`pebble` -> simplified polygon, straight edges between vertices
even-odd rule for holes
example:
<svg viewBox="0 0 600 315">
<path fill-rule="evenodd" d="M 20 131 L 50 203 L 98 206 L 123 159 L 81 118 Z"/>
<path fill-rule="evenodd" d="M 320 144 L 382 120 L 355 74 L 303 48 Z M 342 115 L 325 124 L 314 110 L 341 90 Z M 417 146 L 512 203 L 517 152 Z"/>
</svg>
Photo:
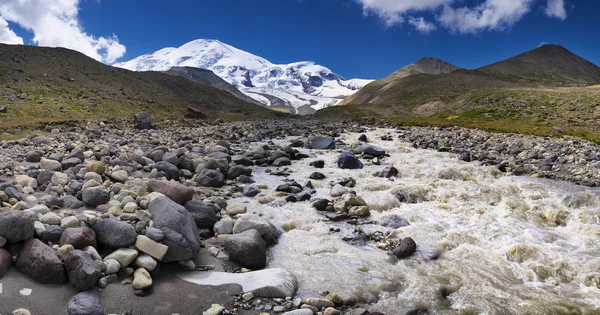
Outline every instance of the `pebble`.
<svg viewBox="0 0 600 315">
<path fill-rule="evenodd" d="M 202 313 L 202 315 L 220 315 L 225 309 L 225 307 L 221 305 L 217 304 L 212 304 L 211 308 L 210 308 Z"/>
<path fill-rule="evenodd" d="M 30 296 L 32 293 L 32 289 L 28 288 L 21 288 L 23 289 L 19 290 L 19 294 L 23 295 L 24 296 Z"/>
<path fill-rule="evenodd" d="M 138 268 L 134 273 L 134 279 L 132 285 L 133 288 L 137 290 L 142 290 L 150 288 L 152 285 L 152 279 L 150 275 L 146 269 L 142 268 Z"/>
</svg>

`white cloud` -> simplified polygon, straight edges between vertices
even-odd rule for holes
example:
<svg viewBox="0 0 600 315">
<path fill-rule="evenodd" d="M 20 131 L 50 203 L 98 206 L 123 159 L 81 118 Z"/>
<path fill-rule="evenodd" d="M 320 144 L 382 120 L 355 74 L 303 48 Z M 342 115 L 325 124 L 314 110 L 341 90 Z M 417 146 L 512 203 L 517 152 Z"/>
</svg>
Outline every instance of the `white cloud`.
<svg viewBox="0 0 600 315">
<path fill-rule="evenodd" d="M 431 22 L 426 21 L 423 17 L 416 18 L 412 17 L 409 17 L 408 22 L 408 23 L 414 27 L 419 31 L 422 33 L 427 34 L 437 29 L 437 27 Z"/>
<path fill-rule="evenodd" d="M 0 43 L 13 44 L 20 44 L 22 45 L 24 43 L 22 38 L 18 36 L 10 29 L 7 21 L 5 20 L 0 16 Z"/>
<path fill-rule="evenodd" d="M 383 20 L 388 27 L 397 24 L 402 24 L 405 20 L 404 15 L 408 12 L 414 12 L 432 10 L 437 8 L 442 5 L 451 3 L 455 0 L 354 0 L 358 3 L 362 5 L 363 11 L 366 14 L 376 14 Z"/>
<path fill-rule="evenodd" d="M 503 30 L 509 28 L 521 19 L 524 15 L 530 11 L 531 4 L 536 0 L 486 0 L 486 1 L 472 8 L 465 7 L 461 8 L 453 8 L 449 6 L 445 6 L 441 14 L 437 18 L 441 25 L 453 32 L 463 33 L 464 34 L 469 33 L 473 34 L 485 30 Z"/>
<path fill-rule="evenodd" d="M 567 14 L 565 6 L 565 1 L 563 0 L 548 0 L 547 5 L 545 9 L 545 13 L 548 17 L 557 18 L 561 20 L 565 20 L 567 18 Z"/>
<path fill-rule="evenodd" d="M 0 0 L 0 17 L 16 24 L 34 33 L 33 42 L 40 46 L 63 47 L 79 51 L 99 61 L 112 63 L 125 54 L 126 50 L 125 46 L 121 44 L 115 35 L 108 37 L 96 37 L 85 32 L 79 21 L 78 14 L 80 0 Z M 0 36 L 2 27 L 0 21 Z"/>
<path fill-rule="evenodd" d="M 564 20 L 567 16 L 564 0 L 484 0 L 470 1 L 471 5 L 465 5 L 466 1 L 462 0 L 354 0 L 362 6 L 364 15 L 374 14 L 380 17 L 387 27 L 408 23 L 426 34 L 436 29 L 436 24 L 427 21 L 422 18 L 413 18 L 408 15 L 415 13 L 432 13 L 436 18 L 437 25 L 444 27 L 454 33 L 473 34 L 483 31 L 500 31 L 508 29 L 523 18 L 526 14 L 530 12 L 534 4 L 541 2 L 548 2 L 544 7 L 546 15 Z"/>
</svg>

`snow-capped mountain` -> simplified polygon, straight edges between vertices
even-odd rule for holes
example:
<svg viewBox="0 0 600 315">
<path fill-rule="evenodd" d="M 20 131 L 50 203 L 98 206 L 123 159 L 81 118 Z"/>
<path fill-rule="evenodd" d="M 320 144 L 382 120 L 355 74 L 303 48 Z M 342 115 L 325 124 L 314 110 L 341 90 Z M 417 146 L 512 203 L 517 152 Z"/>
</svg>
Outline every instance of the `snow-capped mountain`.
<svg viewBox="0 0 600 315">
<path fill-rule="evenodd" d="M 166 71 L 173 67 L 193 67 L 211 70 L 220 77 L 234 86 L 247 95 L 265 105 L 271 107 L 287 109 L 294 113 L 303 114 L 309 114 L 319 109 L 334 105 L 356 92 L 361 88 L 373 80 L 358 79 L 346 80 L 325 67 L 318 65 L 313 62 L 299 62 L 288 64 L 274 64 L 265 59 L 241 50 L 216 40 L 208 40 L 200 39 L 189 42 L 178 48 L 165 48 L 150 54 L 143 55 L 129 61 L 112 65 L 135 71 Z"/>
</svg>

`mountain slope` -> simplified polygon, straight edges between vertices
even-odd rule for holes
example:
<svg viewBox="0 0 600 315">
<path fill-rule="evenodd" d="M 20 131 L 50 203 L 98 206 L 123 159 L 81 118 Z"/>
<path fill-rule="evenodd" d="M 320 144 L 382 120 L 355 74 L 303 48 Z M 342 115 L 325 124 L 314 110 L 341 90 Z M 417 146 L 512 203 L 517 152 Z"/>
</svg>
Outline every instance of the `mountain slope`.
<svg viewBox="0 0 600 315">
<path fill-rule="evenodd" d="M 161 117 L 182 117 L 188 106 L 195 107 L 209 116 L 260 116 L 271 117 L 278 114 L 260 106 L 245 102 L 228 93 L 212 87 L 192 82 L 186 79 L 157 72 L 134 72 L 105 65 L 80 53 L 62 48 L 52 48 L 16 45 L 0 45 L 0 106 L 8 106 L 8 112 L 0 115 L 0 124 L 15 124 L 26 122 L 72 119 L 105 118 L 131 118 L 130 114 L 143 110 L 148 111 Z"/>
<path fill-rule="evenodd" d="M 163 72 L 170 75 L 183 77 L 194 82 L 214 87 L 227 92 L 247 102 L 259 105 L 262 104 L 244 94 L 227 82 L 209 70 L 189 67 L 175 67 Z"/>
<path fill-rule="evenodd" d="M 478 70 L 498 77 L 502 79 L 526 84 L 559 86 L 574 86 L 600 84 L 600 68 L 592 63 L 573 53 L 562 46 L 554 45 L 545 45 L 535 49 L 503 61 L 498 62 L 478 69 Z"/>
<path fill-rule="evenodd" d="M 310 113 L 322 108 L 333 105 L 355 92 L 371 81 L 358 79 L 346 80 L 325 67 L 318 65 L 313 62 L 299 62 L 288 64 L 274 64 L 265 59 L 241 50 L 216 40 L 209 40 L 199 39 L 185 44 L 177 48 L 165 48 L 150 54 L 140 56 L 130 61 L 115 64 L 114 66 L 136 71 L 166 71 L 175 66 L 200 68 L 210 70 L 245 94 L 266 105 L 286 108 L 290 111 L 296 113 Z"/>
<path fill-rule="evenodd" d="M 388 90 L 394 83 L 397 80 L 407 77 L 420 74 L 426 74 L 437 75 L 449 73 L 459 69 L 453 65 L 444 61 L 438 59 L 426 57 L 419 60 L 396 71 L 387 77 L 375 81 L 365 86 L 358 92 L 341 101 L 338 105 L 355 104 L 359 104 L 367 102 L 378 94 Z"/>
</svg>

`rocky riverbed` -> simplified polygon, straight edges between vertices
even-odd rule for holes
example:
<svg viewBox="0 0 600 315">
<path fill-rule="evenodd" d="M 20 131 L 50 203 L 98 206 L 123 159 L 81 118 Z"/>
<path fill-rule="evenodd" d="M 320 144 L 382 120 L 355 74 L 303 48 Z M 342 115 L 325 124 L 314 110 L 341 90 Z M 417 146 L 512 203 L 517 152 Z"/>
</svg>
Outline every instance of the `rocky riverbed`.
<svg viewBox="0 0 600 315">
<path fill-rule="evenodd" d="M 0 165 L 0 315 L 23 307 L 19 314 L 38 313 L 45 302 L 28 299 L 38 294 L 52 300 L 51 291 L 59 287 L 69 300 L 55 307 L 58 313 L 81 314 L 189 314 L 370 314 L 539 313 L 592 313 L 600 310 L 599 257 L 600 221 L 596 186 L 600 181 L 600 152 L 597 145 L 574 138 L 560 139 L 501 134 L 456 128 L 398 128 L 349 122 L 323 122 L 298 119 L 294 120 L 210 124 L 194 121 L 161 123 L 157 129 L 134 129 L 130 122 L 93 123 L 57 127 L 44 135 L 2 142 Z M 35 281 L 35 289 L 14 286 L 20 276 Z M 142 302 L 146 299 L 172 299 L 168 306 Z M 175 302 L 187 294 L 192 303 Z M 221 294 L 205 294 L 217 285 Z M 149 124 L 137 124 L 138 128 L 155 127 Z"/>
</svg>

